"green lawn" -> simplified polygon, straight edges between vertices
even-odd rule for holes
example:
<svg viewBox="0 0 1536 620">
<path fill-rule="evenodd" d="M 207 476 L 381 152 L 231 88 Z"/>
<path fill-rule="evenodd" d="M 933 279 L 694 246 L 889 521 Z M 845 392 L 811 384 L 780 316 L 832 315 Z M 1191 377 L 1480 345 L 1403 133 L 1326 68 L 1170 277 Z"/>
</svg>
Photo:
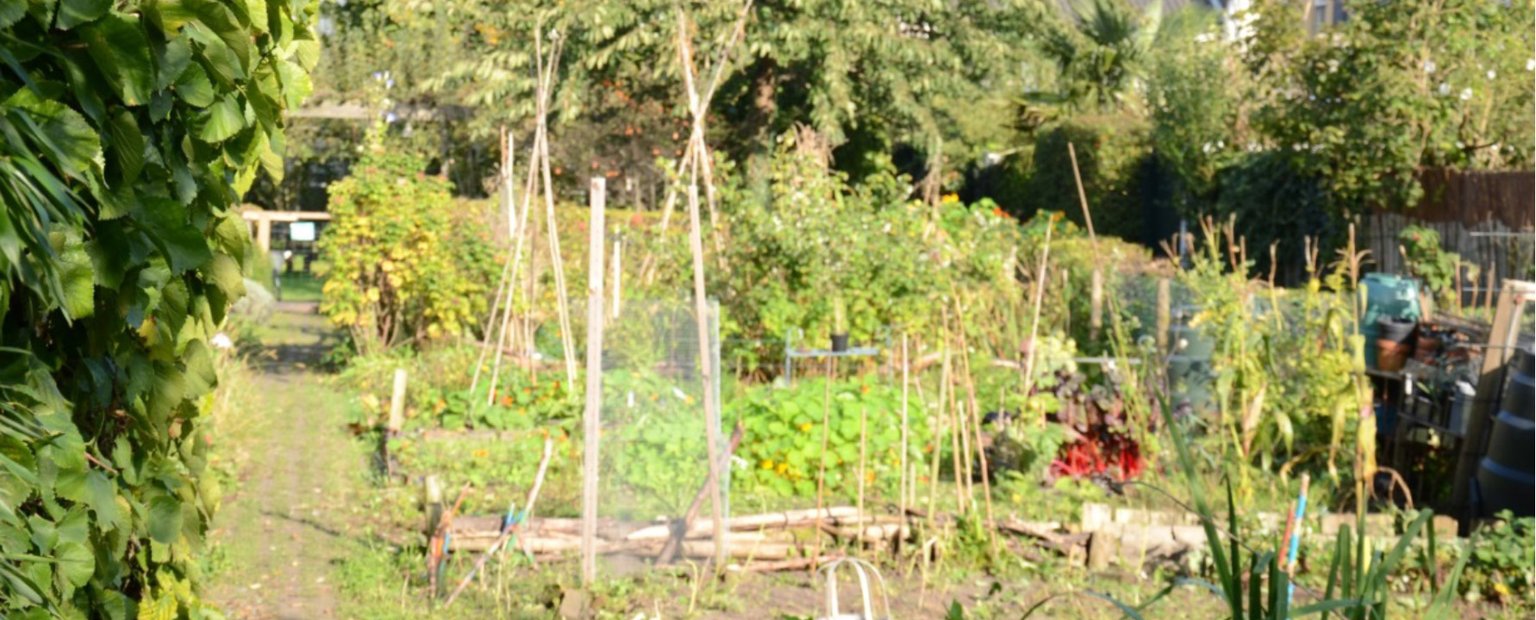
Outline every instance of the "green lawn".
<svg viewBox="0 0 1536 620">
<path fill-rule="evenodd" d="M 313 275 L 297 272 L 281 275 L 281 290 L 278 298 L 284 301 L 319 301 L 321 297 L 321 291 L 324 278 Z"/>
</svg>

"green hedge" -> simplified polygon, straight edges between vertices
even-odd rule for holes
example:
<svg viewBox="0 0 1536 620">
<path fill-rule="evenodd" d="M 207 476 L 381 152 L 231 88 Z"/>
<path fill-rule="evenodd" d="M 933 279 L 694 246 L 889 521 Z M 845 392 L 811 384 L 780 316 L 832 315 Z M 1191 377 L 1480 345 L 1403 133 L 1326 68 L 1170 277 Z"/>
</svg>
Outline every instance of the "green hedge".
<svg viewBox="0 0 1536 620">
<path fill-rule="evenodd" d="M 1052 125 L 1038 132 L 1035 144 L 1032 171 L 1024 198 L 1026 213 L 1047 210 L 1063 212 L 1080 225 L 1084 223 L 1068 148 L 1070 142 L 1074 147 L 1096 233 L 1140 241 L 1143 235 L 1145 179 L 1153 171 L 1149 128 L 1143 121 L 1117 116 L 1083 116 Z"/>
</svg>

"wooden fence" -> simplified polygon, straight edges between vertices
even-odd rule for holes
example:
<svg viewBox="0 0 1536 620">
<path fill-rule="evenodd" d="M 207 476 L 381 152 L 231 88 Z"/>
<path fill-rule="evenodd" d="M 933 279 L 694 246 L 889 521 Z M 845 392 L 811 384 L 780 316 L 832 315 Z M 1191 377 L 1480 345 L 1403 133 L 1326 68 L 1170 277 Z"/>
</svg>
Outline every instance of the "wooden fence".
<svg viewBox="0 0 1536 620">
<path fill-rule="evenodd" d="M 1397 236 L 1407 226 L 1418 225 L 1438 230 L 1444 249 L 1460 254 L 1464 264 L 1473 265 L 1481 272 L 1476 283 L 1464 277 L 1462 283 L 1463 300 L 1477 299 L 1488 286 L 1490 273 L 1495 283 L 1504 278 L 1533 279 L 1533 246 L 1536 242 L 1536 171 L 1457 171 L 1436 169 L 1420 173 L 1425 192 L 1419 206 L 1406 212 L 1381 210 L 1370 214 L 1362 224 L 1362 244 L 1370 249 L 1376 272 L 1407 273 Z"/>
</svg>

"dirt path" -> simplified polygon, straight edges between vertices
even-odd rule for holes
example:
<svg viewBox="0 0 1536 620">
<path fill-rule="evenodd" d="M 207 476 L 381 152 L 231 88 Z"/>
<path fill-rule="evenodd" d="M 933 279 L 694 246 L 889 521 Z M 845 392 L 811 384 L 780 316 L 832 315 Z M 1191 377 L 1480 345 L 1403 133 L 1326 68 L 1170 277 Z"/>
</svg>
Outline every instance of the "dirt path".
<svg viewBox="0 0 1536 620">
<path fill-rule="evenodd" d="M 336 562 L 356 544 L 348 498 L 365 477 L 366 460 L 343 430 L 346 401 L 337 397 L 314 367 L 328 347 L 329 329 L 310 304 L 280 304 L 270 323 L 260 335 L 264 349 L 252 360 L 260 372 L 252 373 L 253 389 L 249 414 L 261 417 L 227 441 L 245 454 L 237 480 L 224 498 L 212 537 L 221 556 L 209 595 L 233 618 L 273 619 L 328 618 L 337 616 L 334 571 Z"/>
</svg>

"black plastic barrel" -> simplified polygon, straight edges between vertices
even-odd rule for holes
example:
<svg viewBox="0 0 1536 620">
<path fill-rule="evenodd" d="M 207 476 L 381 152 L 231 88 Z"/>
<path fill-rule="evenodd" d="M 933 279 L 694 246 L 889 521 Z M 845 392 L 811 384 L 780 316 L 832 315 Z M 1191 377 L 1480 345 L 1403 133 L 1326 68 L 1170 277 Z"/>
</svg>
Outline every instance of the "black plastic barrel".
<svg viewBox="0 0 1536 620">
<path fill-rule="evenodd" d="M 1536 413 L 1533 409 L 1533 389 L 1536 385 L 1532 378 L 1533 355 L 1530 349 L 1519 349 L 1506 365 L 1506 384 L 1500 402 L 1500 408 L 1488 437 L 1488 448 L 1477 472 L 1478 499 L 1483 516 L 1491 516 L 1502 510 L 1511 510 L 1517 517 L 1536 515 Z"/>
</svg>

